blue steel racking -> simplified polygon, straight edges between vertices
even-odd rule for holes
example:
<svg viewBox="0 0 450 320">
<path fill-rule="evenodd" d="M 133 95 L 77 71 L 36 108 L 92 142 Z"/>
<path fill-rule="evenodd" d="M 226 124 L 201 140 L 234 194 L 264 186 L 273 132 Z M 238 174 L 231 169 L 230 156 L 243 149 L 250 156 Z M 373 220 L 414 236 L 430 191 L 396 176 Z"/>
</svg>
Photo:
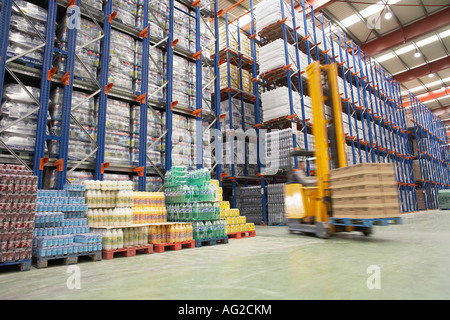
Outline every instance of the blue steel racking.
<svg viewBox="0 0 450 320">
<path fill-rule="evenodd" d="M 335 62 L 339 65 L 339 76 L 343 84 L 342 93 L 342 109 L 348 124 L 346 139 L 349 150 L 349 163 L 372 162 L 385 162 L 394 163 L 402 212 L 418 211 L 417 196 L 419 182 L 423 187 L 423 191 L 428 190 L 427 208 L 437 208 L 437 190 L 449 187 L 449 160 L 445 158 L 444 148 L 448 148 L 444 128 L 441 121 L 411 95 L 414 124 L 414 137 L 419 140 L 417 158 L 420 162 L 422 176 L 421 181 L 415 181 L 413 173 L 413 163 L 415 151 L 412 147 L 412 135 L 407 125 L 404 100 L 401 95 L 400 86 L 384 69 L 369 57 L 352 40 L 347 41 L 345 34 L 325 19 L 323 14 L 317 17 L 313 7 L 306 2 L 295 0 L 289 3 L 291 11 L 286 13 L 282 4 L 281 19 L 258 34 L 260 43 L 264 44 L 279 38 L 283 39 L 285 48 L 290 44 L 294 44 L 307 55 L 308 65 L 315 59 L 324 64 Z M 304 100 L 301 100 L 301 115 L 294 115 L 292 93 L 294 89 L 301 94 L 307 95 L 303 85 L 298 52 L 295 57 L 291 57 L 286 53 L 285 75 L 277 74 L 277 80 L 283 77 L 289 90 L 290 114 L 285 119 L 276 119 L 284 123 L 285 127 L 296 126 L 298 130 L 293 133 L 293 148 L 297 147 L 296 133 L 304 133 L 304 149 L 309 150 L 307 135 L 310 126 L 306 117 Z M 263 77 L 257 78 L 257 57 L 252 57 L 254 62 L 253 71 L 255 101 L 259 104 L 258 85 L 269 88 L 273 85 L 269 81 L 263 82 Z M 299 22 L 293 19 L 293 29 L 286 25 L 286 18 L 291 18 L 295 9 L 302 13 L 305 34 L 298 34 Z M 291 63 L 290 58 L 295 60 L 299 68 L 297 78 L 293 77 L 289 67 Z M 254 35 L 254 6 L 250 3 L 251 29 L 250 35 Z M 258 125 L 266 128 L 277 127 L 278 122 L 271 121 Z M 291 78 L 298 80 L 298 88 L 292 84 Z M 226 63 L 232 63 L 227 52 Z M 262 175 L 261 185 L 264 189 L 265 180 Z M 267 216 L 264 212 L 263 221 L 267 224 Z M 312 32 L 308 27 L 308 18 L 312 28 Z M 260 174 L 264 171 L 260 162 Z M 308 164 L 308 174 L 312 173 Z"/>
<path fill-rule="evenodd" d="M 72 171 L 78 168 L 93 170 L 95 179 L 102 180 L 105 170 L 130 174 L 139 173 L 138 189 L 144 192 L 147 173 L 146 139 L 147 135 L 147 109 L 154 110 L 149 102 L 162 111 L 166 111 L 166 128 L 157 141 L 167 134 L 166 141 L 166 170 L 170 169 L 172 120 L 173 112 L 197 118 L 197 166 L 202 167 L 202 146 L 201 142 L 202 132 L 202 66 L 210 66 L 211 62 L 201 55 L 200 38 L 200 18 L 204 19 L 213 13 L 207 8 L 200 8 L 200 0 L 192 3 L 184 0 L 179 0 L 195 12 L 195 16 L 185 13 L 196 19 L 196 55 L 183 49 L 173 48 L 176 42 L 173 38 L 173 11 L 176 7 L 174 0 L 170 0 L 169 32 L 165 38 L 161 39 L 149 35 L 149 12 L 157 19 L 149 9 L 149 1 L 144 1 L 144 19 L 142 31 L 115 20 L 117 13 L 113 9 L 112 0 L 105 3 L 102 11 L 91 10 L 83 5 L 83 0 L 49 0 L 47 10 L 47 28 L 45 38 L 41 37 L 43 44 L 35 49 L 45 48 L 42 70 L 8 62 L 14 62 L 14 58 L 0 60 L 1 97 L 6 70 L 13 76 L 30 96 L 24 85 L 14 73 L 30 76 L 36 79 L 41 79 L 40 100 L 34 99 L 39 111 L 37 135 L 33 161 L 20 157 L 2 141 L 3 148 L 8 150 L 14 158 L 8 158 L 4 161 L 17 162 L 32 167 L 39 180 L 39 188 L 42 188 L 43 172 L 45 167 L 52 166 L 58 167 L 58 189 L 65 183 L 68 167 Z M 66 76 L 57 75 L 52 65 L 55 48 L 54 44 L 57 12 L 60 7 L 69 7 L 68 15 L 82 15 L 92 20 L 102 31 L 102 36 L 95 40 L 102 40 L 102 53 L 99 81 L 94 81 L 94 86 L 74 79 L 74 68 L 75 60 L 79 61 L 76 50 L 77 28 L 70 28 L 67 51 L 61 53 L 67 56 Z M 140 150 L 138 167 L 117 165 L 111 165 L 104 162 L 107 103 L 109 95 L 140 106 Z M 141 91 L 139 96 L 115 89 L 113 83 L 108 83 L 108 73 L 111 32 L 112 28 L 123 32 L 143 41 Z M 99 99 L 97 141 L 89 136 L 95 147 L 94 151 L 81 161 L 68 161 L 69 122 L 73 121 L 87 133 L 83 128 L 71 115 L 72 93 L 74 87 L 90 92 L 89 99 L 97 95 Z M 196 111 L 192 112 L 185 108 L 176 106 L 176 102 L 172 101 L 172 81 L 171 62 L 174 53 L 192 61 L 196 61 Z M 167 94 L 165 104 L 153 98 L 153 93 L 147 93 L 149 60 L 154 60 L 149 53 L 150 45 L 166 51 L 168 66 L 164 85 L 157 90 L 166 89 Z M 51 136 L 46 134 L 46 124 L 51 84 L 64 85 L 62 127 L 61 136 Z M 9 23 L 14 0 L 6 0 L 2 2 L 1 21 L 1 29 L 2 39 L 9 39 Z M 60 148 L 58 158 L 49 162 L 49 157 L 45 157 L 45 145 L 47 140 L 55 140 L 59 142 Z M 0 57 L 5 57 L 9 41 L 3 41 L 0 45 Z M 95 165 L 87 165 L 84 161 L 93 156 L 95 152 Z M 155 167 L 150 174 L 157 174 L 163 178 L 162 171 Z M 216 0 L 214 18 L 216 24 L 218 20 L 217 10 L 218 6 Z"/>
<path fill-rule="evenodd" d="M 150 102 L 166 112 L 166 128 L 159 141 L 166 133 L 166 155 L 165 170 L 170 169 L 172 114 L 176 112 L 196 118 L 197 136 L 196 158 L 199 168 L 202 155 L 201 136 L 202 110 L 201 69 L 205 59 L 173 47 L 173 14 L 169 22 L 169 32 L 165 39 L 156 39 L 148 36 L 148 2 L 144 1 L 144 30 L 124 26 L 115 20 L 110 0 L 100 14 L 90 12 L 83 7 L 83 0 L 69 1 L 49 0 L 47 8 L 47 28 L 45 38 L 41 37 L 43 43 L 39 48 L 45 47 L 42 69 L 16 64 L 14 59 L 6 59 L 7 41 L 0 42 L 0 97 L 2 93 L 6 71 L 24 87 L 16 73 L 40 79 L 40 99 L 33 98 L 39 110 L 37 137 L 33 161 L 19 156 L 1 141 L 3 147 L 13 155 L 6 160 L 30 166 L 39 177 L 39 187 L 42 187 L 43 170 L 48 159 L 45 155 L 45 144 L 48 139 L 60 141 L 59 158 L 47 164 L 58 168 L 58 187 L 65 183 L 67 169 L 88 168 L 95 171 L 95 177 L 100 180 L 109 164 L 104 163 L 104 137 L 107 96 L 114 96 L 141 106 L 139 168 L 111 166 L 108 170 L 132 174 L 140 168 L 139 189 L 144 191 L 147 166 L 145 147 L 147 111 Z M 403 212 L 417 211 L 417 192 L 424 192 L 427 209 L 437 208 L 437 190 L 449 187 L 449 160 L 445 151 L 448 146 L 448 139 L 441 121 L 411 94 L 409 104 L 405 103 L 400 92 L 400 87 L 385 70 L 370 58 L 338 29 L 333 30 L 330 22 L 325 20 L 323 15 L 317 19 L 313 8 L 304 1 L 296 1 L 289 3 L 293 12 L 295 2 L 302 12 L 305 34 L 300 35 L 281 23 L 274 25 L 280 29 L 277 36 L 284 39 L 285 45 L 292 42 L 307 55 L 308 63 L 318 59 L 322 63 L 337 62 L 340 66 L 340 76 L 344 84 L 342 95 L 343 109 L 349 124 L 347 142 L 351 151 L 350 162 L 377 161 L 391 162 L 395 164 Z M 53 73 L 52 63 L 56 17 L 58 6 L 66 6 L 80 5 L 82 14 L 103 25 L 102 45 L 104 52 L 109 52 L 108 46 L 112 27 L 122 30 L 143 41 L 143 73 L 141 95 L 124 94 L 109 85 L 107 70 L 109 55 L 102 55 L 102 67 L 99 81 L 94 86 L 82 83 L 73 78 L 73 65 L 77 58 L 75 48 L 77 34 L 76 29 L 69 31 L 69 45 L 65 53 L 68 63 L 66 78 Z M 98 141 L 91 139 L 96 148 L 96 163 L 94 167 L 78 162 L 69 161 L 67 153 L 68 125 L 64 125 L 60 137 L 46 135 L 45 128 L 51 84 L 61 85 L 62 79 L 64 88 L 64 107 L 63 124 L 71 122 L 71 93 L 74 87 L 91 92 L 90 97 L 99 96 Z M 196 61 L 196 110 L 192 112 L 177 106 L 171 95 L 172 78 L 171 61 L 174 53 Z M 250 38 L 251 59 L 245 62 L 239 54 L 238 65 L 250 68 L 252 73 L 256 128 L 259 137 L 261 127 L 259 87 L 268 88 L 272 85 L 258 77 L 257 43 L 264 44 L 271 40 L 255 34 L 254 6 L 251 1 L 249 13 L 251 17 L 250 31 L 241 30 Z M 150 44 L 165 49 L 168 64 L 165 87 L 167 93 L 165 103 L 158 102 L 147 92 L 145 84 L 150 56 L 148 50 Z M 214 117 L 211 124 L 220 132 L 223 115 L 220 109 L 220 55 L 218 21 L 220 15 L 217 0 L 214 4 L 213 17 L 215 34 L 214 75 Z M 3 39 L 8 39 L 13 0 L 3 0 L 2 5 L 0 31 Z M 302 114 L 289 118 L 289 125 L 296 124 L 304 136 L 304 148 L 309 149 L 307 136 L 309 126 L 303 98 L 301 104 Z M 215 136 L 215 164 L 213 169 L 222 186 L 222 136 Z M 195 13 L 197 34 L 196 41 L 196 53 L 201 52 L 198 19 L 202 15 L 212 14 L 194 3 L 190 4 Z M 285 78 L 290 91 L 304 92 L 300 67 L 296 76 L 298 88 L 291 83 L 291 71 L 286 67 Z M 264 148 L 263 139 L 258 139 L 258 173 L 263 191 L 268 176 L 264 176 L 264 166 L 259 156 Z M 413 131 L 408 130 L 405 111 L 408 107 L 412 109 Z M 413 174 L 413 159 L 419 160 L 421 177 L 417 181 Z M 175 0 L 170 0 L 170 12 L 176 11 Z M 233 194 L 235 198 L 236 177 L 232 176 Z M 313 29 L 310 34 L 307 21 L 309 15 Z M 322 41 L 315 27 L 316 23 L 320 26 Z M 296 134 L 293 134 L 293 147 L 297 147 Z M 161 171 L 156 168 L 150 173 L 162 175 Z M 256 178 L 244 176 L 245 183 Z M 412 143 L 413 137 L 418 142 L 415 150 Z M 267 213 L 263 211 L 263 221 L 267 223 Z M 300 27 L 294 18 L 294 31 Z M 230 52 L 227 52 L 226 63 L 230 63 Z M 300 58 L 297 53 L 295 59 L 299 67 Z M 289 58 L 286 54 L 286 66 L 290 64 Z M 291 116 L 294 116 L 291 97 Z M 284 11 L 283 17 L 289 16 Z M 328 49 L 327 36 L 330 40 Z"/>
</svg>

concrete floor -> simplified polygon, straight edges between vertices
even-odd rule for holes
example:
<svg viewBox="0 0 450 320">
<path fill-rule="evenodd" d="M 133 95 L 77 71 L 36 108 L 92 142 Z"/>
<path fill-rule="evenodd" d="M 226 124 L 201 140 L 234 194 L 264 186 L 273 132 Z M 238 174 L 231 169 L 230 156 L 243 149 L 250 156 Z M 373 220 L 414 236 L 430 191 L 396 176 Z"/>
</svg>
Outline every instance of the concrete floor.
<svg viewBox="0 0 450 320">
<path fill-rule="evenodd" d="M 68 277 L 67 266 L 52 265 L 45 269 L 32 269 L 26 272 L 0 270 L 0 299 L 107 299 L 228 300 L 259 299 L 263 300 L 308 299 L 450 299 L 450 278 L 448 274 L 450 263 L 450 211 L 427 211 L 403 216 L 403 225 L 383 227 L 376 227 L 373 235 L 368 238 L 357 232 L 336 234 L 326 240 L 308 236 L 289 234 L 285 227 L 256 227 L 256 238 L 230 239 L 229 244 L 136 256 L 131 258 L 118 258 L 96 262 L 78 262 L 81 274 L 81 288 L 69 290 L 66 284 Z M 380 266 L 380 289 L 368 289 L 367 282 L 370 276 L 367 270 L 370 265 Z"/>
</svg>

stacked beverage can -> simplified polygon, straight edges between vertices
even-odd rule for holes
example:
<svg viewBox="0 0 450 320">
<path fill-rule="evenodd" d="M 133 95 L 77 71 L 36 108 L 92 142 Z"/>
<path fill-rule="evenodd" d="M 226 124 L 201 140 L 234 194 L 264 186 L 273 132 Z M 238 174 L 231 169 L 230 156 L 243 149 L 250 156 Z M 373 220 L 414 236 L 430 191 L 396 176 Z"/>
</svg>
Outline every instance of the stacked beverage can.
<svg viewBox="0 0 450 320">
<path fill-rule="evenodd" d="M 239 208 L 241 215 L 246 216 L 247 222 L 251 223 L 260 224 L 263 220 L 262 212 L 263 212 L 262 194 L 263 190 L 260 186 L 250 186 L 248 187 L 241 187 L 239 190 L 238 203 L 237 207 Z"/>
<path fill-rule="evenodd" d="M 267 187 L 268 216 L 268 224 L 275 225 L 282 225 L 286 223 L 284 205 L 284 188 L 285 184 L 269 184 Z"/>
</svg>

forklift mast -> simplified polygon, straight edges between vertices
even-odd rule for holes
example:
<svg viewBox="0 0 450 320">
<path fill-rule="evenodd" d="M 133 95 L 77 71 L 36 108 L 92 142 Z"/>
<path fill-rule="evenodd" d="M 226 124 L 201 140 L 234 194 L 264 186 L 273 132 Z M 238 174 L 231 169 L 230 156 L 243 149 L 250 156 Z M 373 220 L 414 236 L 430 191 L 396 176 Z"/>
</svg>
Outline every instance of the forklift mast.
<svg viewBox="0 0 450 320">
<path fill-rule="evenodd" d="M 315 149 L 314 153 L 316 160 L 316 171 L 318 192 L 317 197 L 317 203 L 315 207 L 317 222 L 328 222 L 328 213 L 331 213 L 331 196 L 329 188 L 329 179 L 332 162 L 334 168 L 338 168 L 347 166 L 347 159 L 345 147 L 345 138 L 343 129 L 342 114 L 342 110 L 337 79 L 337 72 L 336 65 L 332 64 L 321 66 L 319 62 L 315 61 L 307 67 L 306 72 L 308 76 L 309 92 L 312 101 L 313 123 L 313 133 L 315 140 Z M 325 117 L 324 104 L 325 100 L 332 110 L 332 117 L 329 121 Z M 324 90 L 326 94 L 324 97 Z"/>
</svg>

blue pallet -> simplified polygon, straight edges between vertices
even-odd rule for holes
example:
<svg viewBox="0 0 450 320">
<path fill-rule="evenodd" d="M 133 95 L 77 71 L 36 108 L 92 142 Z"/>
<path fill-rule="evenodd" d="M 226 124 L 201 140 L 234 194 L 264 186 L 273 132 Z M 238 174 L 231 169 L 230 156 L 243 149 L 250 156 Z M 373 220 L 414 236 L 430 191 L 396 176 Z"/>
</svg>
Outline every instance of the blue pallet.
<svg viewBox="0 0 450 320">
<path fill-rule="evenodd" d="M 195 246 L 196 248 L 199 247 L 206 245 L 210 246 L 222 243 L 227 244 L 228 242 L 228 236 L 223 236 L 225 237 L 220 237 L 208 239 L 199 240 L 195 240 Z"/>
<path fill-rule="evenodd" d="M 26 260 L 12 261 L 11 261 L 0 263 L 0 268 L 2 267 L 14 265 L 20 265 L 20 271 L 29 271 L 31 268 L 31 259 L 24 259 Z"/>
<path fill-rule="evenodd" d="M 369 228 L 375 226 L 387 226 L 391 224 L 402 224 L 402 220 L 400 217 L 396 218 L 376 218 L 370 219 L 348 218 L 335 218 L 329 217 L 329 224 L 332 225 L 346 226 L 365 227 Z"/>
</svg>

